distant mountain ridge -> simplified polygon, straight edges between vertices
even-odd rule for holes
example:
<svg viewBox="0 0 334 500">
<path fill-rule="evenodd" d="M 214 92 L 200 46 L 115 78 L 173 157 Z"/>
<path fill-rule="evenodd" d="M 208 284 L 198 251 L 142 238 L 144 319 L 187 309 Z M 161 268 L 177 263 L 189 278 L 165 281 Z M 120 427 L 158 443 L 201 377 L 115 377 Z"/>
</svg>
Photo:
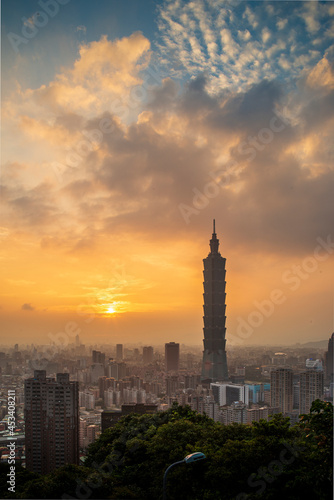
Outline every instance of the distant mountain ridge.
<svg viewBox="0 0 334 500">
<path fill-rule="evenodd" d="M 294 344 L 297 346 L 304 347 L 325 348 L 329 345 L 328 344 L 329 339 L 325 340 L 317 341 L 312 341 L 302 344 Z"/>
</svg>

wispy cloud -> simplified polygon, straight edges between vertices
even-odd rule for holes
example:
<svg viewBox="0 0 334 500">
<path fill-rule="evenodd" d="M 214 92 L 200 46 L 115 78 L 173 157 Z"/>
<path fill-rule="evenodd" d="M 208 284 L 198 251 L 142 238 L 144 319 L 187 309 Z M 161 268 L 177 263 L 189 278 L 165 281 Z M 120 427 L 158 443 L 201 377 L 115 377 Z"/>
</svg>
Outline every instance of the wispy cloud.
<svg viewBox="0 0 334 500">
<path fill-rule="evenodd" d="M 87 30 L 86 26 L 82 25 L 78 26 L 76 28 L 77 33 L 78 32 L 84 32 L 82 33 L 86 34 Z"/>
</svg>

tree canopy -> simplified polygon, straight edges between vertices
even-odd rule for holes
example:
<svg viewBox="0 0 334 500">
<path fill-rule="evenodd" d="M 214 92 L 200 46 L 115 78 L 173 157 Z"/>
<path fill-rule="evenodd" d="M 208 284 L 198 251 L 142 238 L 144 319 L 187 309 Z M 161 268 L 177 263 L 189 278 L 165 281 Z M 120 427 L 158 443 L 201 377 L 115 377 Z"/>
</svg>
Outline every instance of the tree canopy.
<svg viewBox="0 0 334 500">
<path fill-rule="evenodd" d="M 67 465 L 46 476 L 38 476 L 23 470 L 26 476 L 22 482 L 17 478 L 16 496 L 5 490 L 0 498 L 49 498 L 134 499 L 157 500 L 162 498 L 163 473 L 170 464 L 182 460 L 188 454 L 201 450 L 208 458 L 197 463 L 177 465 L 168 473 L 167 488 L 168 498 L 175 500 L 259 499 L 295 500 L 307 498 L 329 499 L 332 491 L 332 461 L 333 447 L 332 434 L 333 404 L 318 400 L 313 403 L 309 414 L 302 415 L 299 423 L 291 427 L 289 420 L 280 414 L 273 416 L 269 422 L 263 420 L 250 426 L 242 424 L 223 425 L 186 407 L 175 405 L 167 411 L 151 415 L 130 414 L 119 421 L 114 427 L 107 430 L 90 446 L 84 466 Z M 2 464 L 0 471 L 0 485 L 2 489 L 5 485 L 6 464 Z"/>
</svg>

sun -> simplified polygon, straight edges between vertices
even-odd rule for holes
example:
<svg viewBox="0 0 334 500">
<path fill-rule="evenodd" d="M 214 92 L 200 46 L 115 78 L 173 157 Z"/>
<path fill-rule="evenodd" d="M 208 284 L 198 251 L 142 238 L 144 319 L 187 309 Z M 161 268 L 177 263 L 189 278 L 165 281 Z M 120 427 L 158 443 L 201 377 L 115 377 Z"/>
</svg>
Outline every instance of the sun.
<svg viewBox="0 0 334 500">
<path fill-rule="evenodd" d="M 116 312 L 114 306 L 109 306 L 106 311 L 108 314 L 112 314 Z"/>
</svg>

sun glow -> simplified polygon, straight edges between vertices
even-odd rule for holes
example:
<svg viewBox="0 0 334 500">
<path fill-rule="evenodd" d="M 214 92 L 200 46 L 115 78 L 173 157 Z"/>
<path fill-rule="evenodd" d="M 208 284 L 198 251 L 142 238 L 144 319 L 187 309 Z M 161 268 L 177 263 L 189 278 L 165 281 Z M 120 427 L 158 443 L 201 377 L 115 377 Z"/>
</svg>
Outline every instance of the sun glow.
<svg viewBox="0 0 334 500">
<path fill-rule="evenodd" d="M 116 311 L 114 307 L 115 306 L 109 306 L 106 311 L 108 314 L 114 314 Z"/>
</svg>

